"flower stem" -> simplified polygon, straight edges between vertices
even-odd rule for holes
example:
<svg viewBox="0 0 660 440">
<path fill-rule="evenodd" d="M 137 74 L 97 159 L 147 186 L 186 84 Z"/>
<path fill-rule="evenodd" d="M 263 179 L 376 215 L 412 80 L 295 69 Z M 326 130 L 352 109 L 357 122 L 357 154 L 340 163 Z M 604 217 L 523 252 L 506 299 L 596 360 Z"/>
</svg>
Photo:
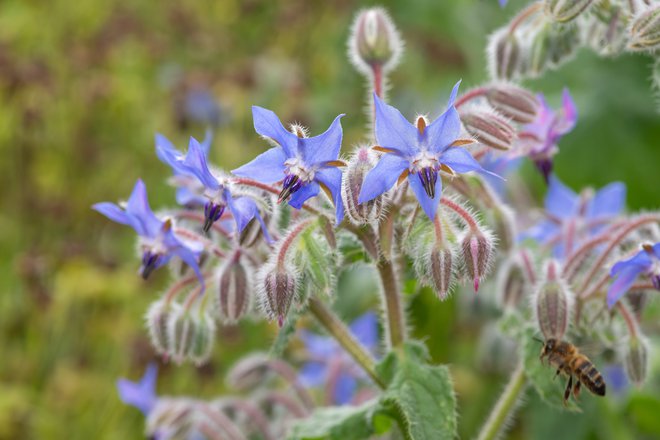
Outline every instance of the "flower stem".
<svg viewBox="0 0 660 440">
<path fill-rule="evenodd" d="M 471 90 L 463 94 L 457 98 L 453 106 L 458 109 L 461 106 L 473 99 L 482 96 L 489 90 L 485 87 L 479 87 Z"/>
<path fill-rule="evenodd" d="M 520 25 L 533 15 L 543 7 L 543 2 L 539 1 L 538 2 L 530 4 L 527 8 L 523 9 L 511 22 L 509 26 L 509 33 L 512 34 L 516 29 Z"/>
<path fill-rule="evenodd" d="M 516 403 L 520 394 L 523 392 L 526 384 L 526 377 L 523 366 L 521 362 L 512 375 L 506 387 L 489 416 L 485 424 L 479 433 L 478 440 L 492 440 L 496 438 L 515 409 Z"/>
<path fill-rule="evenodd" d="M 388 324 L 388 329 L 390 345 L 395 348 L 401 346 L 405 338 L 405 327 L 401 302 L 401 296 L 394 266 L 391 261 L 381 257 L 378 262 L 377 267 L 381 279 Z"/>
<path fill-rule="evenodd" d="M 363 369 L 378 386 L 384 389 L 385 385 L 375 372 L 375 361 L 369 353 L 353 336 L 345 325 L 321 300 L 314 296 L 311 296 L 308 303 L 309 309 L 316 319 L 327 331 L 330 335 L 334 337 L 337 341 Z"/>
</svg>

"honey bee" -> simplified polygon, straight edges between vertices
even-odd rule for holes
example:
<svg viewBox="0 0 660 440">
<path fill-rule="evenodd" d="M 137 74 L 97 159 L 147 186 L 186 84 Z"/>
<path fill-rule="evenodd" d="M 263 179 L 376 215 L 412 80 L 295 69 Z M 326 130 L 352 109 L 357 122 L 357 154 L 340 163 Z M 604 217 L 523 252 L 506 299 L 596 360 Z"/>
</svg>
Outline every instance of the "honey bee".
<svg viewBox="0 0 660 440">
<path fill-rule="evenodd" d="M 564 394 L 564 405 L 566 405 L 572 390 L 574 398 L 577 400 L 580 392 L 581 384 L 594 394 L 600 396 L 604 396 L 606 392 L 606 385 L 602 376 L 590 360 L 577 349 L 572 343 L 552 338 L 545 341 L 541 350 L 540 358 L 541 362 L 547 357 L 549 364 L 557 368 L 555 377 L 561 373 L 566 374 L 569 378 Z M 575 377 L 575 384 L 572 383 Z"/>
</svg>

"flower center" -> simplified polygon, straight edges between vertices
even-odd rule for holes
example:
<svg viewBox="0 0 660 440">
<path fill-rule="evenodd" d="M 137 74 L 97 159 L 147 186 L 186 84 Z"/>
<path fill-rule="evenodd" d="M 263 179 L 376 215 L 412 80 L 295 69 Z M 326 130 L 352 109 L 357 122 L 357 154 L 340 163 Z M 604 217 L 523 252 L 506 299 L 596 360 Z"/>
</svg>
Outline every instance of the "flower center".
<svg viewBox="0 0 660 440">
<path fill-rule="evenodd" d="M 160 258 L 160 254 L 152 252 L 151 250 L 146 250 L 143 254 L 141 267 L 140 268 L 140 273 L 142 278 L 146 280 L 153 271 L 158 267 Z"/>
<path fill-rule="evenodd" d="M 435 196 L 435 186 L 437 182 L 438 176 L 439 163 L 436 157 L 425 152 L 422 152 L 412 164 L 412 169 L 409 171 L 416 173 L 427 195 L 433 199 Z"/>
<path fill-rule="evenodd" d="M 313 180 L 315 174 L 314 170 L 308 168 L 297 158 L 293 158 L 286 161 L 284 164 L 286 168 L 285 172 L 286 176 L 283 182 L 282 189 L 278 197 L 278 203 L 281 203 L 287 200 L 302 187 Z"/>
<path fill-rule="evenodd" d="M 203 227 L 203 232 L 207 233 L 215 222 L 220 219 L 225 210 L 226 205 L 222 203 L 216 203 L 213 201 L 208 201 L 205 205 L 204 211 L 205 215 L 205 219 Z"/>
</svg>

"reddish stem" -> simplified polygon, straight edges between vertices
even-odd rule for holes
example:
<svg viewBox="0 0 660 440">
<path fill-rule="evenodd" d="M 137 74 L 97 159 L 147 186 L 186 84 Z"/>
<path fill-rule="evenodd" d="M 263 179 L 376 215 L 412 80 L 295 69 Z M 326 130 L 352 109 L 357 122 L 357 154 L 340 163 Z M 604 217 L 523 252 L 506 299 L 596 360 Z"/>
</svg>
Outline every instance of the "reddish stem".
<svg viewBox="0 0 660 440">
<path fill-rule="evenodd" d="M 197 280 L 197 276 L 194 274 L 187 277 L 181 279 L 168 289 L 165 295 L 165 303 L 170 304 L 171 302 L 181 290 L 191 284 L 196 280 Z M 206 279 L 211 275 L 207 272 L 202 274 L 202 278 Z"/>
<path fill-rule="evenodd" d="M 282 268 L 285 263 L 287 253 L 291 245 L 300 234 L 316 220 L 313 218 L 309 218 L 298 223 L 284 238 L 281 244 L 278 252 L 277 261 L 278 268 Z"/>
<path fill-rule="evenodd" d="M 636 319 L 627 307 L 622 301 L 618 301 L 616 304 L 617 309 L 624 319 L 628 328 L 631 337 L 636 338 L 638 333 L 638 325 Z"/>
<path fill-rule="evenodd" d="M 519 254 L 523 263 L 523 267 L 531 284 L 534 285 L 536 282 L 536 274 L 533 267 L 530 256 L 526 249 L 521 249 Z"/>
<path fill-rule="evenodd" d="M 477 87 L 463 94 L 457 98 L 453 106 L 457 109 L 466 103 L 475 98 L 480 97 L 486 94 L 489 88 L 483 87 Z"/>
<path fill-rule="evenodd" d="M 206 246 L 210 248 L 214 255 L 220 258 L 224 258 L 226 256 L 224 252 L 217 247 L 212 241 L 205 238 L 193 232 L 183 228 L 175 228 L 174 233 L 181 236 L 191 240 L 202 242 Z"/>
<path fill-rule="evenodd" d="M 479 226 L 473 217 L 463 208 L 460 205 L 445 197 L 440 198 L 440 203 L 446 206 L 452 210 L 460 216 L 472 230 L 478 230 Z"/>
<path fill-rule="evenodd" d="M 383 82 L 382 65 L 376 63 L 371 66 L 373 73 L 373 83 L 374 91 L 379 98 L 383 99 Z"/>
<path fill-rule="evenodd" d="M 541 9 L 543 6 L 543 2 L 537 2 L 530 5 L 524 9 L 513 19 L 509 25 L 509 34 L 515 33 L 516 28 L 520 25 L 531 16 Z"/>
</svg>

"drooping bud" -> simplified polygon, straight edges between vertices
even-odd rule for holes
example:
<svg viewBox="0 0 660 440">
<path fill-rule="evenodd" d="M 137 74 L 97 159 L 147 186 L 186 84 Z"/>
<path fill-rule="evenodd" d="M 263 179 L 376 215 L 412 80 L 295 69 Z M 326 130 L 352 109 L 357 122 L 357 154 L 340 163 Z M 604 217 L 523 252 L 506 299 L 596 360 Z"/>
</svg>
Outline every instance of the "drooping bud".
<svg viewBox="0 0 660 440">
<path fill-rule="evenodd" d="M 373 222 L 378 219 L 382 211 L 383 203 L 383 196 L 376 197 L 368 202 L 362 203 L 358 203 L 358 199 L 366 174 L 376 165 L 377 161 L 376 153 L 370 148 L 362 146 L 357 148 L 348 163 L 344 173 L 344 177 L 342 181 L 342 197 L 347 215 L 351 222 L 357 225 L 362 225 Z"/>
<path fill-rule="evenodd" d="M 168 438 L 188 438 L 193 425 L 195 401 L 187 398 L 159 398 L 155 406 L 149 413 L 146 422 L 146 433 L 149 438 L 160 438 L 165 432 Z"/>
<path fill-rule="evenodd" d="M 227 376 L 226 382 L 231 387 L 240 391 L 246 391 L 251 389 L 264 382 L 264 380 L 270 372 L 268 356 L 261 354 L 253 354 L 242 358 L 232 367 Z"/>
<path fill-rule="evenodd" d="M 500 82 L 489 86 L 486 95 L 489 104 L 502 115 L 518 123 L 530 123 L 535 120 L 540 106 L 536 97 L 529 91 L 519 86 L 510 83 Z"/>
<path fill-rule="evenodd" d="M 258 288 L 259 302 L 262 310 L 270 320 L 277 319 L 280 326 L 281 327 L 293 301 L 297 294 L 298 284 L 298 275 L 292 270 L 284 265 L 281 266 L 268 264 L 263 267 L 258 276 Z"/>
<path fill-rule="evenodd" d="M 157 352 L 162 355 L 168 355 L 168 324 L 171 312 L 172 312 L 172 305 L 161 299 L 152 303 L 147 312 L 145 318 L 150 338 L 152 345 Z"/>
<path fill-rule="evenodd" d="M 639 387 L 644 383 L 648 375 L 648 344 L 645 339 L 644 339 L 636 335 L 629 338 L 628 345 L 624 360 L 625 362 L 625 369 L 628 377 L 632 383 Z"/>
<path fill-rule="evenodd" d="M 592 0 L 545 0 L 545 11 L 554 21 L 562 23 L 568 22 L 576 18 L 585 11 L 592 4 Z"/>
<path fill-rule="evenodd" d="M 517 75 L 521 63 L 520 52 L 520 44 L 515 34 L 509 32 L 507 27 L 500 29 L 490 36 L 487 52 L 488 56 L 490 77 L 498 79 L 512 79 Z"/>
<path fill-rule="evenodd" d="M 505 118 L 490 110 L 477 108 L 464 111 L 460 113 L 461 120 L 466 130 L 482 144 L 488 147 L 500 150 L 507 150 L 511 148 L 514 139 L 516 135 L 514 128 L 507 122 Z"/>
<path fill-rule="evenodd" d="M 215 308 L 221 320 L 231 323 L 238 321 L 249 309 L 251 295 L 251 288 L 244 265 L 239 254 L 234 257 L 226 261 L 220 269 L 218 287 L 215 297 Z"/>
<path fill-rule="evenodd" d="M 486 230 L 470 229 L 463 238 L 461 242 L 461 250 L 465 275 L 473 282 L 475 292 L 478 291 L 480 281 L 484 278 L 490 268 L 493 252 L 494 244 L 494 240 L 490 232 Z"/>
<path fill-rule="evenodd" d="M 442 301 L 448 298 L 450 289 L 453 281 L 453 272 L 454 258 L 452 249 L 442 246 L 433 246 L 428 256 L 428 273 L 437 297 Z"/>
<path fill-rule="evenodd" d="M 543 27 L 533 36 L 529 50 L 528 59 L 525 67 L 527 75 L 534 76 L 538 76 L 548 69 L 556 68 L 573 56 L 580 44 L 579 28 L 576 26 L 569 26 L 553 25 L 549 23 Z"/>
<path fill-rule="evenodd" d="M 660 6 L 656 5 L 645 10 L 634 19 L 629 29 L 629 39 L 628 48 L 635 51 L 654 51 L 660 47 Z"/>
<path fill-rule="evenodd" d="M 190 349 L 187 354 L 190 360 L 197 365 L 202 365 L 209 359 L 215 340 L 215 322 L 207 311 L 196 311 L 192 314 L 193 318 L 192 320 L 193 328 L 192 343 Z"/>
<path fill-rule="evenodd" d="M 503 308 L 510 310 L 516 308 L 526 296 L 529 285 L 529 281 L 525 273 L 521 261 L 516 257 L 511 257 L 505 264 L 499 272 L 498 283 L 498 291 L 500 295 L 499 299 Z"/>
<path fill-rule="evenodd" d="M 180 305 L 174 303 L 168 321 L 168 352 L 172 355 L 174 360 L 177 364 L 181 363 L 187 358 L 198 364 L 205 362 L 209 356 L 214 342 L 215 332 L 215 325 L 213 320 L 209 314 L 198 309 L 190 310 L 186 310 Z"/>
<path fill-rule="evenodd" d="M 562 339 L 568 328 L 570 320 L 572 306 L 573 296 L 566 286 L 566 283 L 560 277 L 560 272 L 559 262 L 552 260 L 546 264 L 545 271 L 545 277 L 539 284 L 533 300 L 534 310 L 539 328 L 545 339 Z"/>
<path fill-rule="evenodd" d="M 385 70 L 390 70 L 395 67 L 401 54 L 403 45 L 400 35 L 386 11 L 382 8 L 377 7 L 364 10 L 358 13 L 351 29 L 351 35 L 348 42 L 350 59 L 359 71 L 370 74 L 375 65 Z"/>
</svg>

